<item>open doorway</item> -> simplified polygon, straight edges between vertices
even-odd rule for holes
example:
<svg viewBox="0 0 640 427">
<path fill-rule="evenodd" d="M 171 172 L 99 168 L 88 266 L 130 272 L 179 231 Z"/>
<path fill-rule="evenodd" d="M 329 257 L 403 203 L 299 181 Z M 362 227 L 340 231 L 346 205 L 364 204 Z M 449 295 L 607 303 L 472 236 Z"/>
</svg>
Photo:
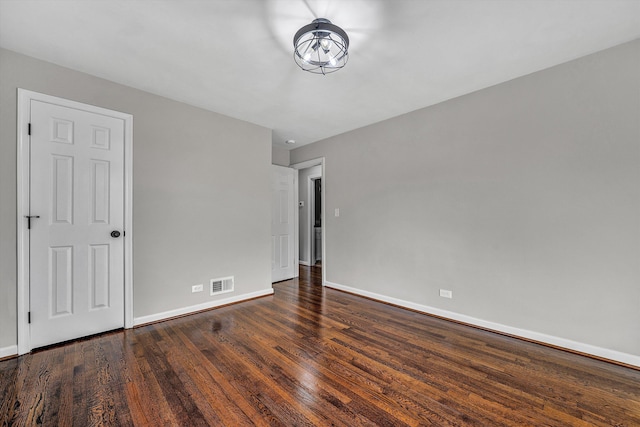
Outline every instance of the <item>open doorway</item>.
<svg viewBox="0 0 640 427">
<path fill-rule="evenodd" d="M 317 262 L 322 260 L 321 238 L 322 232 L 321 200 L 317 204 L 316 193 L 316 186 L 322 187 L 322 171 L 320 165 L 315 165 L 310 167 L 298 170 L 299 178 L 298 196 L 299 204 L 298 208 L 299 220 L 299 263 L 308 266 L 314 266 Z M 319 240 L 319 246 L 315 243 Z M 316 214 L 317 209 L 320 214 Z M 319 239 L 315 237 L 318 235 Z"/>
<path fill-rule="evenodd" d="M 310 266 L 322 266 L 322 199 L 321 195 L 322 191 L 322 177 L 317 178 L 310 178 L 308 195 L 310 207 L 309 211 L 310 215 L 310 228 L 309 232 L 310 240 Z"/>
<path fill-rule="evenodd" d="M 324 213 L 325 209 L 324 202 L 325 191 L 324 159 L 317 159 L 290 166 L 298 170 L 299 174 L 298 198 L 299 202 L 298 210 L 299 224 L 298 238 L 299 242 L 299 265 L 311 267 L 315 274 L 321 273 L 324 283 L 326 271 L 326 252 L 325 243 L 326 227 Z"/>
</svg>

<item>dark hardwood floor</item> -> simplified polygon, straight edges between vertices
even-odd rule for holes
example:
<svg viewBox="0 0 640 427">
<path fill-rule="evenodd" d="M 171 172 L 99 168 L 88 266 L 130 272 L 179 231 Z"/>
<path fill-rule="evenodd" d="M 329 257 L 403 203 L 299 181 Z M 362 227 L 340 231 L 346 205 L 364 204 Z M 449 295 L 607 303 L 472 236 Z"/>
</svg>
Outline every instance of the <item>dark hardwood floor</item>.
<svg viewBox="0 0 640 427">
<path fill-rule="evenodd" d="M 640 426 L 640 371 L 595 360 L 446 321 L 321 287 L 319 269 L 302 267 L 300 279 L 275 284 L 275 295 L 143 327 L 107 334 L 35 352 L 25 356 L 0 362 L 0 414 L 3 425 L 46 425 L 237 426 L 249 425 L 390 426 L 416 425 L 525 426 Z"/>
</svg>

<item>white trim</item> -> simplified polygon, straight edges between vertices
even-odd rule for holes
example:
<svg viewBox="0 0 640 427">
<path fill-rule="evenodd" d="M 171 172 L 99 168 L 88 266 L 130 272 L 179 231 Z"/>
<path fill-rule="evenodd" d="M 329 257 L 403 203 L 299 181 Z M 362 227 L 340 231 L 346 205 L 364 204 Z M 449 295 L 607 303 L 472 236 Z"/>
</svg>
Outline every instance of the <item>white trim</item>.
<svg viewBox="0 0 640 427">
<path fill-rule="evenodd" d="M 28 321 L 29 301 L 29 247 L 28 243 L 29 235 L 24 223 L 24 216 L 29 214 L 29 182 L 30 178 L 29 161 L 29 144 L 28 125 L 30 118 L 30 93 L 18 88 L 17 100 L 18 104 L 17 109 L 17 216 L 17 325 L 17 342 L 18 354 L 28 353 L 31 349 Z"/>
<path fill-rule="evenodd" d="M 326 202 L 325 198 L 326 196 L 327 182 L 325 168 L 325 158 L 322 156 L 321 161 L 322 185 L 321 197 L 322 235 L 322 277 L 323 285 L 326 281 L 327 274 L 326 239 L 328 230 L 327 223 L 328 223 L 326 213 Z"/>
<path fill-rule="evenodd" d="M 300 260 L 298 261 L 300 265 L 309 266 L 310 266 L 310 263 L 306 261 Z"/>
<path fill-rule="evenodd" d="M 30 108 L 32 100 L 50 103 L 117 118 L 124 121 L 125 138 L 124 143 L 124 228 L 125 232 L 124 243 L 124 328 L 131 328 L 134 322 L 133 313 L 133 230 L 132 226 L 133 220 L 133 187 L 132 183 L 133 173 L 133 118 L 131 114 L 119 112 L 95 106 L 18 88 L 17 143 L 17 262 L 18 266 L 17 289 L 17 316 L 18 342 L 17 347 L 19 356 L 31 351 L 29 327 L 27 318 L 29 310 L 29 237 L 24 220 L 24 216 L 29 214 L 29 145 L 28 124 L 30 120 Z"/>
<path fill-rule="evenodd" d="M 328 264 L 326 254 L 326 237 L 328 233 L 326 210 L 326 195 L 327 191 L 326 162 L 325 157 L 318 158 L 293 164 L 288 167 L 290 167 L 298 170 L 307 168 L 318 165 L 321 165 L 322 183 L 321 204 L 322 202 L 321 213 L 323 221 L 322 226 L 322 277 L 323 287 L 326 282 Z"/>
<path fill-rule="evenodd" d="M 133 285 L 133 202 L 133 115 L 127 114 L 128 118 L 124 119 L 125 132 L 124 161 L 124 195 L 125 199 L 124 206 L 125 210 L 124 215 L 124 283 L 124 311 L 125 315 L 124 324 L 124 329 L 131 329 L 134 325 L 134 307 L 133 300 L 134 296 Z"/>
<path fill-rule="evenodd" d="M 322 158 L 317 158 L 293 164 L 292 164 L 288 167 L 293 168 L 298 170 L 305 169 L 318 165 L 319 165 L 324 161 L 324 157 L 320 157 Z"/>
<path fill-rule="evenodd" d="M 298 207 L 299 203 L 299 172 L 297 169 L 294 175 L 294 199 L 293 203 L 294 221 L 294 274 L 293 278 L 299 277 L 299 258 L 300 254 L 299 249 L 299 211 Z"/>
<path fill-rule="evenodd" d="M 16 356 L 18 353 L 18 346 L 16 345 L 0 348 L 0 358 L 2 358 L 12 356 Z"/>
<path fill-rule="evenodd" d="M 325 282 L 325 286 L 388 303 L 425 313 L 434 315 L 491 330 L 567 349 L 635 366 L 640 367 L 640 356 L 634 355 L 554 336 L 509 326 L 457 313 L 399 299 L 331 282 Z"/>
<path fill-rule="evenodd" d="M 142 325 L 176 317 L 190 314 L 224 305 L 235 303 L 273 294 L 274 292 L 273 288 L 263 290 L 213 301 L 191 306 L 167 311 L 150 315 L 138 317 L 134 318 L 133 322 L 134 326 Z"/>
</svg>

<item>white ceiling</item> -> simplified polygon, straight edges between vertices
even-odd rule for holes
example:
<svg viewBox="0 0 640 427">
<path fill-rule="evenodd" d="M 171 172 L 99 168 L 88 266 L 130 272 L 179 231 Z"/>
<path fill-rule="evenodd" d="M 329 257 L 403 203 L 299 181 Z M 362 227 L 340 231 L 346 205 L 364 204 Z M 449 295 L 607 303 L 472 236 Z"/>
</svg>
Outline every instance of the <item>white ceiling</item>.
<svg viewBox="0 0 640 427">
<path fill-rule="evenodd" d="M 273 144 L 293 148 L 456 97 L 640 37 L 640 0 L 233 0 L 0 0 L 0 46 L 100 77 L 273 129 Z M 349 62 L 344 69 L 324 77 L 299 70 L 292 58 L 292 38 L 297 29 L 317 17 L 327 18 L 347 31 L 351 41 Z M 285 139 L 296 139 L 296 146 L 284 146 Z"/>
</svg>

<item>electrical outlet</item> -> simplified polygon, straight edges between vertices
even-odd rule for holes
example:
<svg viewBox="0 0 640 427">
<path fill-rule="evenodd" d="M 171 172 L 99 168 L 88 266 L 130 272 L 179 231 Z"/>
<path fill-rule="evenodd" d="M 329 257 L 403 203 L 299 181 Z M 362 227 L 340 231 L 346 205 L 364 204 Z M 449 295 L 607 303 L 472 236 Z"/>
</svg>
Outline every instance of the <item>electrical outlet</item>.
<svg viewBox="0 0 640 427">
<path fill-rule="evenodd" d="M 339 208 L 335 208 L 334 212 L 334 216 L 337 217 L 341 216 L 340 215 L 340 210 Z"/>
<path fill-rule="evenodd" d="M 203 284 L 199 284 L 197 285 L 193 285 L 192 288 L 192 293 L 201 292 L 203 291 Z"/>
<path fill-rule="evenodd" d="M 440 295 L 440 297 L 448 298 L 451 299 L 452 297 L 452 291 L 443 289 L 440 289 L 439 293 Z"/>
</svg>

